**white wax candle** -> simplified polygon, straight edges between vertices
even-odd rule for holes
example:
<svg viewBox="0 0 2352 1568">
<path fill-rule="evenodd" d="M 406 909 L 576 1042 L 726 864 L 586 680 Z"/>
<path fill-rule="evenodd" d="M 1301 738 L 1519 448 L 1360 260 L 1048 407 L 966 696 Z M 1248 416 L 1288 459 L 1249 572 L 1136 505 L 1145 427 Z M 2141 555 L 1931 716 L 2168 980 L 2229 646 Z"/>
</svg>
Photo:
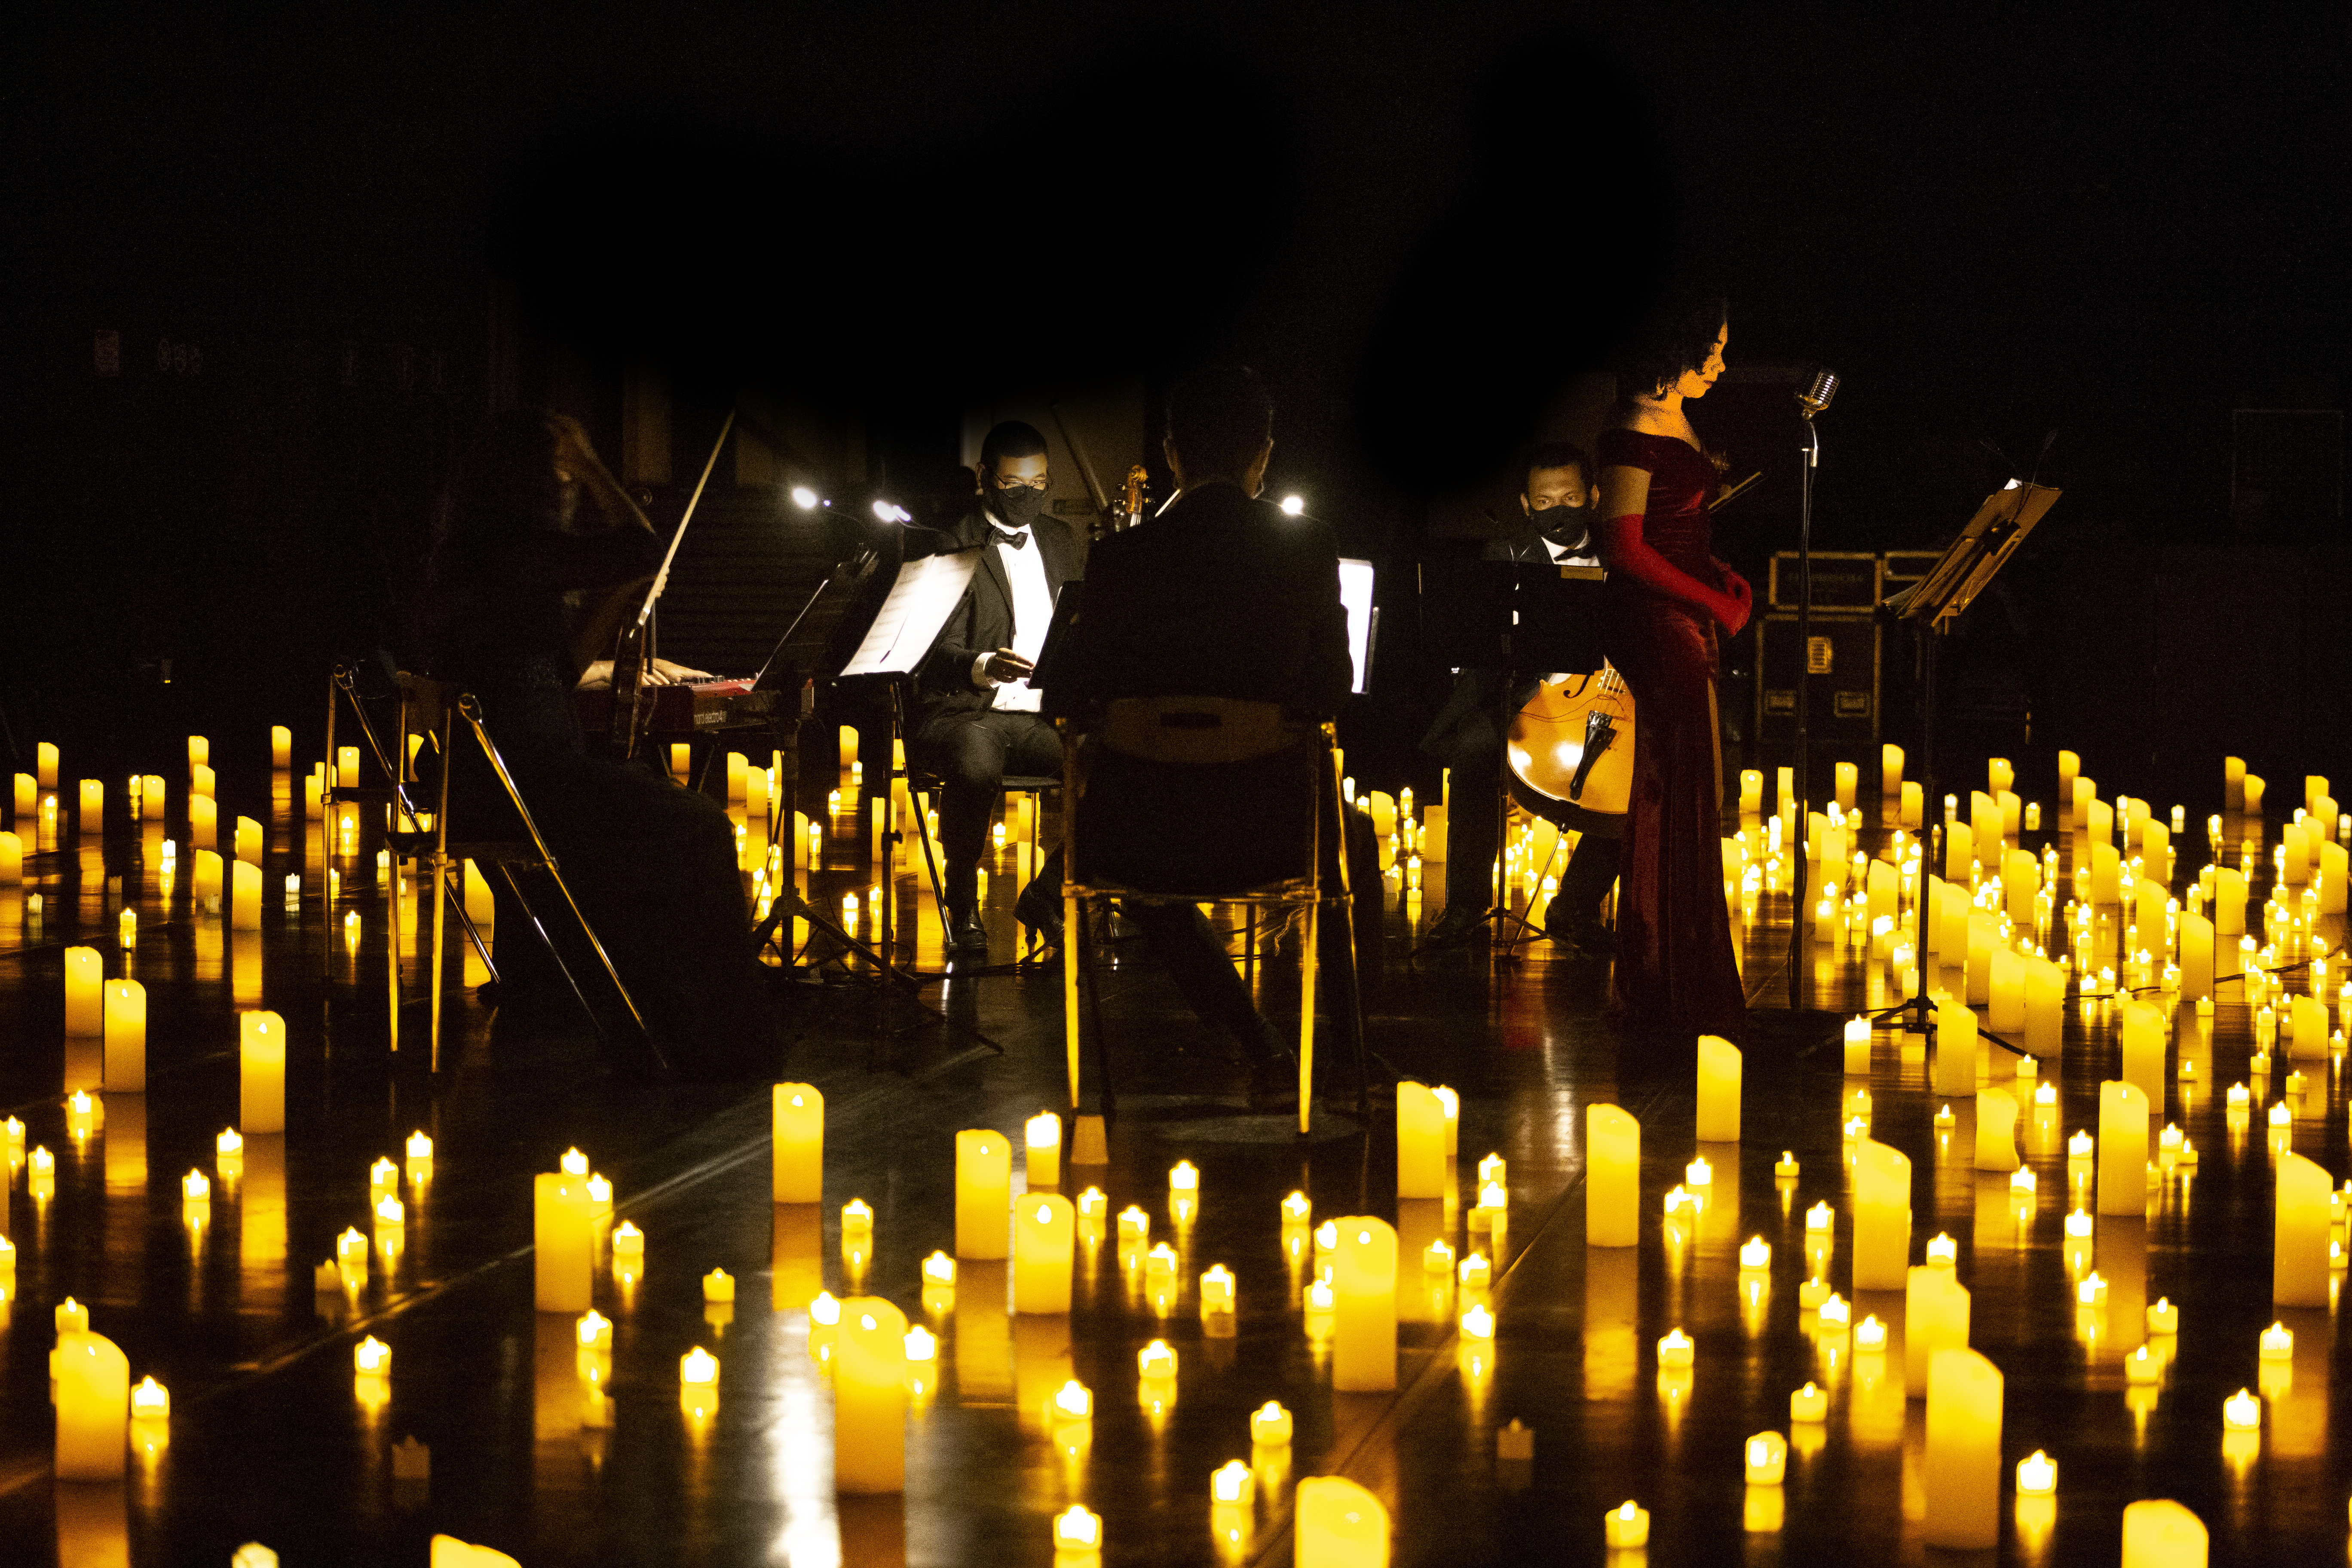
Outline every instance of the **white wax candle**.
<svg viewBox="0 0 2352 1568">
<path fill-rule="evenodd" d="M 2057 1057 L 2062 1050 L 2065 974 L 2055 962 L 2036 956 L 2028 958 L 2025 966 L 2025 1019 L 2024 1044 L 2037 1059 L 2048 1059 Z"/>
<path fill-rule="evenodd" d="M 1858 786 L 1858 768 L 1853 763 L 1839 762 L 1834 764 L 1834 787 L 1836 803 L 1842 810 L 1850 812 L 1855 809 Z"/>
<path fill-rule="evenodd" d="M 145 1088 L 145 1042 L 147 1005 L 143 985 L 133 980 L 125 979 L 108 983 L 104 988 L 104 1086 L 109 1092 L 142 1092 Z"/>
<path fill-rule="evenodd" d="M 774 1085 L 772 1091 L 772 1184 L 773 1203 L 817 1203 L 823 1199 L 824 1126 L 824 1096 L 813 1086 L 805 1083 L 785 1082 Z"/>
<path fill-rule="evenodd" d="M 192 848 L 210 851 L 217 849 L 217 807 L 211 798 L 192 795 L 189 803 L 189 840 Z"/>
<path fill-rule="evenodd" d="M 61 1332 L 53 1362 L 56 1415 L 54 1465 L 56 1477 L 62 1481 L 100 1481 L 119 1479 L 124 1472 L 130 1413 L 130 1384 L 127 1356 L 105 1336 L 80 1331 Z"/>
<path fill-rule="evenodd" d="M 2008 1090 L 1989 1087 L 1977 1092 L 1974 1170 L 2007 1173 L 2020 1168 L 2013 1135 L 2018 1112 L 2017 1100 Z"/>
<path fill-rule="evenodd" d="M 1902 747 L 1892 743 L 1882 744 L 1882 801 L 1895 801 L 1900 794 L 1904 778 L 1905 754 Z"/>
<path fill-rule="evenodd" d="M 95 947 L 77 946 L 66 949 L 64 969 L 65 1026 L 68 1036 L 89 1037 L 103 1037 L 102 958 Z"/>
<path fill-rule="evenodd" d="M 2005 947 L 1996 947 L 1988 952 L 1988 1008 L 1985 1026 L 1991 1033 L 2017 1042 L 2025 1026 L 2025 958 Z"/>
<path fill-rule="evenodd" d="M 102 835 L 104 813 L 104 783 L 98 779 L 79 780 L 78 797 L 79 801 L 78 821 L 79 832 L 86 837 Z"/>
<path fill-rule="evenodd" d="M 1062 1118 L 1053 1111 L 1042 1111 L 1029 1119 L 1024 1125 L 1026 1178 L 1029 1188 L 1034 1191 L 1059 1186 L 1063 1136 Z"/>
<path fill-rule="evenodd" d="M 2096 1151 L 2098 1178 L 2097 1208 L 2101 1215 L 2146 1215 L 2149 1103 L 2147 1097 L 2135 1083 L 2110 1079 L 2100 1084 L 2100 1121 Z"/>
<path fill-rule="evenodd" d="M 1020 1314 L 1066 1314 L 1071 1309 L 1076 1215 L 1068 1199 L 1052 1192 L 1032 1192 L 1013 1202 L 1013 1312 Z"/>
<path fill-rule="evenodd" d="M 1738 1047 L 1717 1037 L 1702 1035 L 1697 1045 L 1696 1138 L 1702 1142 L 1731 1142 L 1739 1141 L 1741 1121 L 1742 1056 Z"/>
<path fill-rule="evenodd" d="M 2000 806 L 1994 797 L 1985 792 L 1971 792 L 1969 821 L 1973 851 L 1980 864 L 1994 865 L 2002 836 L 2003 821 Z"/>
<path fill-rule="evenodd" d="M 1949 1268 L 1922 1265 L 1908 1268 L 1906 1279 L 1905 1329 L 1905 1373 L 1906 1397 L 1922 1398 L 1927 1394 L 1930 1363 L 1935 1352 L 1966 1348 L 1969 1339 L 1971 1296 Z"/>
<path fill-rule="evenodd" d="M 1430 1088 L 1408 1079 L 1398 1083 L 1396 1090 L 1397 1172 L 1396 1191 L 1400 1199 L 1442 1198 L 1446 1190 L 1444 1136 L 1445 1120 L 1443 1106 Z"/>
<path fill-rule="evenodd" d="M 898 1308 L 879 1297 L 853 1296 L 843 1300 L 833 1352 L 836 1490 L 856 1495 L 886 1495 L 904 1490 L 908 1321 Z"/>
<path fill-rule="evenodd" d="M 2281 1307 L 2329 1306 L 2329 1175 L 2318 1163 L 2289 1151 L 2278 1159 L 2274 1181 L 2273 1305 Z"/>
<path fill-rule="evenodd" d="M 2128 1503 L 2123 1511 L 2121 1568 L 2207 1568 L 2210 1549 L 2208 1531 L 2193 1511 L 2177 1501 L 2167 1500 L 2144 1500 Z"/>
<path fill-rule="evenodd" d="M 2244 813 L 2250 816 L 2258 816 L 2262 815 L 2267 781 L 2248 772 L 2242 782 Z"/>
<path fill-rule="evenodd" d="M 2179 918 L 2180 998 L 2190 1003 L 2212 995 L 2215 974 L 2215 929 L 2213 921 L 2196 912 L 2183 911 Z"/>
<path fill-rule="evenodd" d="M 23 847 L 21 835 L 12 831 L 0 832 L 0 887 L 17 886 L 22 882 Z"/>
<path fill-rule="evenodd" d="M 1865 1138 L 1856 1144 L 1853 1165 L 1853 1285 L 1857 1291 L 1901 1289 L 1906 1285 L 1910 1226 L 1911 1164 L 1907 1157 L 1890 1146 Z"/>
<path fill-rule="evenodd" d="M 38 788 L 51 791 L 58 787 L 59 773 L 59 751 L 55 743 L 43 742 L 37 744 L 37 773 Z"/>
<path fill-rule="evenodd" d="M 256 1010 L 240 1013 L 240 1131 L 247 1135 L 282 1132 L 285 1129 L 285 1100 L 286 1042 L 283 1020 L 276 1012 Z"/>
<path fill-rule="evenodd" d="M 259 931 L 263 875 L 259 866 L 237 859 L 228 867 L 232 881 L 230 903 L 230 928 L 236 931 Z"/>
<path fill-rule="evenodd" d="M 1619 1106 L 1596 1101 L 1587 1106 L 1586 1126 L 1587 1245 L 1622 1248 L 1637 1246 L 1639 1238 L 1639 1184 L 1641 1127 L 1637 1120 Z"/>
<path fill-rule="evenodd" d="M 1947 824 L 1945 829 L 1945 855 L 1944 876 L 1947 881 L 1956 882 L 1965 887 L 1969 879 L 1969 868 L 1975 857 L 1975 841 L 1973 832 L 1969 823 L 1951 822 Z"/>
<path fill-rule="evenodd" d="M 2119 1077 L 2139 1089 L 2151 1110 L 2163 1107 L 2165 1100 L 2166 1014 L 2157 1006 L 2136 1001 L 2126 1001 L 2122 1009 Z"/>
<path fill-rule="evenodd" d="M 1397 1341 L 1395 1296 L 1398 1242 L 1394 1229 L 1378 1217 L 1345 1216 L 1336 1220 L 1338 1244 L 1332 1258 L 1335 1305 L 1332 1386 L 1340 1391 L 1385 1391 L 1396 1387 Z"/>
<path fill-rule="evenodd" d="M 1923 826 L 1925 805 L 1924 787 L 1920 783 L 1906 781 L 1900 784 L 1900 806 L 1898 824 L 1901 827 L 1916 831 Z"/>
<path fill-rule="evenodd" d="M 588 1194 L 588 1177 L 559 1172 L 534 1175 L 534 1282 L 536 1310 L 579 1315 L 592 1305 L 595 1220 L 595 1205 Z"/>
<path fill-rule="evenodd" d="M 1978 1051 L 1978 1022 L 1973 1011 L 1955 1001 L 1947 1001 L 1937 1005 L 1936 1016 L 1936 1035 L 1932 1091 L 1937 1095 L 1955 1096 L 1974 1094 L 1976 1087 L 1976 1062 Z"/>
<path fill-rule="evenodd" d="M 1337 1477 L 1311 1477 L 1297 1483 L 1295 1504 L 1296 1568 L 1386 1568 L 1390 1561 L 1390 1530 L 1386 1510 L 1373 1495 L 1357 1483 Z"/>
<path fill-rule="evenodd" d="M 969 1259 L 1004 1259 L 1008 1255 L 1008 1210 L 1010 1200 L 1010 1142 L 1002 1134 L 987 1129 L 958 1131 L 955 1215 L 957 1257 Z"/>
<path fill-rule="evenodd" d="M 1999 1370 L 1982 1355 L 1968 1349 L 1939 1349 L 1931 1359 L 1927 1393 L 1926 1443 L 1923 1468 L 1926 1500 L 1923 1537 L 1927 1545 L 1958 1550 L 1986 1550 L 1998 1545 L 2001 1469 L 2000 1443 L 2004 1380 Z"/>
</svg>

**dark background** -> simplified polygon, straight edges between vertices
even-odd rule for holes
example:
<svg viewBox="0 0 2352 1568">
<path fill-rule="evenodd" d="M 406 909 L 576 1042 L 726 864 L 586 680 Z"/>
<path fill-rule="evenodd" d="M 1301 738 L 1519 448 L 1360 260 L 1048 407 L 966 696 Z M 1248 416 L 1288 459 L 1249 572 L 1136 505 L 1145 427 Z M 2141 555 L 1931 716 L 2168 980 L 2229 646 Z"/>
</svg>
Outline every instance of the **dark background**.
<svg viewBox="0 0 2352 1568">
<path fill-rule="evenodd" d="M 48 738 L 118 774 L 181 729 L 212 729 L 234 760 L 289 717 L 312 751 L 331 657 L 388 640 L 453 447 L 498 398 L 569 405 L 612 452 L 625 363 L 668 364 L 686 479 L 737 385 L 758 384 L 863 424 L 874 483 L 918 500 L 955 458 L 960 410 L 994 386 L 1140 373 L 1151 387 L 1204 357 L 1243 356 L 1270 374 L 1282 403 L 1276 483 L 1310 489 L 1349 547 L 1393 567 L 1419 552 L 1431 499 L 1504 461 L 1574 373 L 1601 364 L 1624 311 L 1673 273 L 1720 278 L 1732 300 L 1730 360 L 1769 373 L 1727 383 L 1696 417 L 1769 483 L 1724 522 L 1723 552 L 1756 576 L 1797 531 L 1791 375 L 1826 363 L 1845 378 L 1823 431 L 1816 547 L 1868 551 L 1935 543 L 2005 477 L 2035 468 L 2066 498 L 1953 648 L 1953 763 L 2002 749 L 2024 759 L 2029 795 L 2061 744 L 2107 786 L 2207 807 L 2225 750 L 2275 777 L 2352 771 L 2352 746 L 2326 717 L 2344 681 L 2341 505 L 2232 492 L 2233 409 L 2340 408 L 2347 353 L 2347 22 L 2341 13 L 2144 10 L 2126 27 L 1992 13 L 1953 24 L 1848 18 L 1830 9 L 1360 7 L 1344 16 L 1171 9 L 1150 20 L 1009 4 L 895 10 L 698 6 L 425 14 L 362 33 L 135 13 L 24 27 L 6 102 L 9 265 L 0 374 L 11 463 L 0 503 L 0 763 Z M 1431 687 L 1390 571 L 1377 693 L 1349 719 L 1357 772 L 1402 783 Z M 98 331 L 121 332 L 121 374 L 95 374 Z"/>
</svg>

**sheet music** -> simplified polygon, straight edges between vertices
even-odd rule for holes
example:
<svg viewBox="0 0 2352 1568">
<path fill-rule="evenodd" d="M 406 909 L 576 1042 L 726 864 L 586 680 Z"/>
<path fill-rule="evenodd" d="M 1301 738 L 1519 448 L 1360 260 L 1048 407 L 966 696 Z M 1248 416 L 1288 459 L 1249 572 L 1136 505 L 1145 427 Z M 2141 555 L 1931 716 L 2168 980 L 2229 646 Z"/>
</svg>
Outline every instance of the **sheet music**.
<svg viewBox="0 0 2352 1568">
<path fill-rule="evenodd" d="M 928 650 L 967 589 L 979 561 L 982 546 L 967 550 L 924 557 L 903 563 L 887 596 L 853 657 L 842 671 L 843 678 L 863 675 L 908 673 Z"/>
<path fill-rule="evenodd" d="M 1351 692 L 1360 694 L 1367 690 L 1369 647 L 1374 597 L 1374 567 L 1370 561 L 1342 557 L 1339 562 L 1340 595 L 1347 617 L 1348 637 L 1352 668 Z"/>
</svg>

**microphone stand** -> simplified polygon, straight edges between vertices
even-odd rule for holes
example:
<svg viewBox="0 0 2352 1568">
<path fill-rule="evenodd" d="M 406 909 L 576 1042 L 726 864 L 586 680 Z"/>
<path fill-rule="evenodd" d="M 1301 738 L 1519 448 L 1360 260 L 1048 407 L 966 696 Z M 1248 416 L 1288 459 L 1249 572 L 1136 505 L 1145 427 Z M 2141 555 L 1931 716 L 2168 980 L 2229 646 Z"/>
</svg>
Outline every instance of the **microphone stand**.
<svg viewBox="0 0 2352 1568">
<path fill-rule="evenodd" d="M 1794 774 L 1797 811 L 1791 830 L 1795 842 L 1791 930 L 1789 951 L 1789 1006 L 1791 1011 L 1801 1010 L 1807 905 L 1809 858 L 1805 839 L 1810 820 L 1810 736 L 1809 732 L 1811 571 L 1810 546 L 1814 479 L 1820 454 L 1816 408 L 1801 397 L 1800 407 L 1804 427 L 1804 444 L 1801 450 L 1800 600 L 1798 626 L 1800 667 L 1797 683 L 1797 753 Z"/>
</svg>

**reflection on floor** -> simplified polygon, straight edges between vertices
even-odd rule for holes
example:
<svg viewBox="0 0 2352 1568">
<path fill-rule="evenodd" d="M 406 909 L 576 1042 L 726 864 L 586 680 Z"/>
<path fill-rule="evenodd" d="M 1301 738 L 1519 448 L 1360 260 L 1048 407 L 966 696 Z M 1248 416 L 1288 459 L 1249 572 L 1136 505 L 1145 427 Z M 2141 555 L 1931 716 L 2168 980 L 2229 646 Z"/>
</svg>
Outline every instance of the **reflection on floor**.
<svg viewBox="0 0 2352 1568">
<path fill-rule="evenodd" d="M 1119 949 L 1105 993 L 1123 1090 L 1104 1166 L 1066 1166 L 1060 1185 L 1084 1205 L 1067 1316 L 1008 1312 L 1007 1264 L 971 1258 L 927 1289 L 925 1258 L 958 1250 L 956 1135 L 1064 1108 L 1059 972 L 1012 967 L 1021 853 L 1007 850 L 987 889 L 999 968 L 924 986 L 946 1022 L 852 982 L 792 988 L 793 1075 L 826 1097 L 823 1203 L 772 1203 L 770 1095 L 761 1086 L 651 1085 L 616 1070 L 584 1027 L 509 1039 L 480 1004 L 453 993 L 442 1074 L 429 1074 L 414 934 L 400 1052 L 386 1052 L 386 906 L 373 831 L 322 834 L 285 774 L 223 763 L 220 843 L 251 814 L 267 889 L 253 932 L 202 910 L 182 784 L 143 834 L 81 835 L 47 792 L 18 810 L 26 875 L 0 895 L 0 1098 L 13 1113 L 5 1226 L 16 1257 L 0 1325 L 0 1536 L 15 1562 L 225 1562 L 247 1540 L 303 1563 L 421 1563 L 436 1531 L 509 1552 L 525 1563 L 1048 1563 L 1066 1510 L 1093 1511 L 1108 1562 L 1289 1562 L 1296 1483 L 1345 1476 L 1387 1511 L 1398 1563 L 1600 1562 L 1606 1513 L 1631 1499 L 1647 1514 L 1646 1562 L 1917 1561 L 1981 1499 L 2005 1561 L 2114 1561 L 2126 1503 L 2172 1497 L 2204 1521 L 2218 1562 L 2316 1561 L 2345 1550 L 2344 1457 L 2329 1444 L 2339 1249 L 2311 1306 L 2273 1306 L 2273 1207 L 2282 1147 L 2342 1178 L 2347 1163 L 2337 994 L 2343 873 L 2332 801 L 2313 836 L 2237 814 L 2133 851 L 2171 858 L 2178 912 L 2132 894 L 2079 927 L 2066 914 L 2088 831 L 2013 830 L 2022 858 L 1991 860 L 1973 938 L 1965 895 L 1944 913 L 1981 957 L 1930 976 L 1956 994 L 2016 984 L 1993 906 L 2079 974 L 2146 946 L 2153 1001 L 2210 842 L 2267 898 L 2284 848 L 2321 867 L 2247 917 L 2284 974 L 2277 996 L 2225 978 L 2213 1011 L 2159 1009 L 2151 1058 L 2124 1049 L 2118 1001 L 2064 996 L 2062 1051 L 2011 1081 L 2006 1051 L 1944 1066 L 1889 1024 L 1870 1036 L 1866 1077 L 1841 1078 L 1843 1017 L 1892 1001 L 1900 942 L 1871 941 L 1868 858 L 1895 853 L 1876 818 L 1859 823 L 1861 900 L 1809 916 L 1790 1014 L 1787 868 L 1764 866 L 1775 830 L 1750 824 L 1755 874 L 1735 905 L 1755 1005 L 1739 1142 L 1697 1145 L 1690 1061 L 1663 1064 L 1606 1020 L 1607 966 L 1552 948 L 1412 954 L 1444 886 L 1433 858 L 1425 907 L 1402 828 L 1365 998 L 1372 1047 L 1402 1075 L 1459 1093 L 1459 1146 L 1438 1198 L 1400 1200 L 1392 1097 L 1360 1128 L 1343 1074 L 1304 1142 L 1283 1119 L 1245 1115 L 1238 1074 L 1145 960 Z M 1945 1260 L 1968 1294 L 1965 1338 L 2004 1380 L 1981 1458 L 1920 1398 L 1941 1279 L 1856 1289 L 1857 1116 L 1869 1140 L 1909 1159 L 1908 1266 Z M 937 1337 L 906 1419 L 904 1495 L 835 1497 L 835 1431 L 841 1334 L 811 1320 L 862 1289 Z M 58 1480 L 46 1373 L 66 1297 L 171 1398 L 168 1421 L 136 1421 L 121 1482 Z M 1379 1215 L 1398 1231 L 1396 1388 L 1336 1392 L 1333 1316 L 1313 1310 L 1323 1258 L 1282 1206 L 1295 1190 L 1323 1217 Z M 533 1177 L 575 1147 L 604 1178 L 643 1254 L 594 1229 L 593 1304 L 610 1342 L 583 1350 L 576 1312 L 534 1312 Z M 69 944 L 145 987 L 147 1089 L 130 1094 L 100 1037 L 67 1035 Z M 1641 1121 L 1637 1246 L 1587 1246 L 1586 1110 L 1611 1100 Z M 809 898 L 872 935 L 876 876 L 853 784 L 817 818 Z M 239 1011 L 267 1007 L 284 1018 L 286 1131 L 217 1144 L 240 1118 Z M 2129 1075 L 2153 1087 L 2147 1156 L 2145 1217 L 2101 1188 L 2131 1136 L 2101 1104 L 2102 1080 Z M 1978 1074 L 2016 1103 L 2023 1175 L 1977 1168 Z M 937 910 L 917 855 L 892 879 L 920 968 L 939 967 Z M 1748 1484 L 1750 1436 L 1786 1441 L 1784 1479 Z M 2040 1449 L 2057 1461 L 2053 1496 L 2018 1496 L 2018 1462 Z M 755 812 L 744 858 L 780 886 L 802 836 L 770 859 Z M 1245 1500 L 1213 1500 L 1212 1475 L 1234 1459 L 1255 1467 Z M 1277 952 L 1253 965 L 1276 1013 L 1296 970 Z M 1286 1410 L 1290 1441 L 1253 1445 L 1255 1413 Z M 1480 1161 L 1493 1152 L 1508 1202 L 1480 1210 Z M 1211 1268 L 1230 1270 L 1235 1311 L 1205 1310 Z M 2225 1433 L 2224 1401 L 2244 1387 L 2258 1426 Z M 1171 1196 L 1178 1161 L 1200 1173 L 1196 1214 Z M 680 1381 L 698 1348 L 719 1363 L 710 1391 Z M 1086 1421 L 1055 1413 L 1073 1380 L 1092 1395 Z M 1811 1384 L 1822 1419 L 1792 1420 L 1791 1394 Z M 380 1375 L 354 1371 L 367 1341 L 389 1350 Z M 843 1226 L 852 1198 L 872 1210 L 871 1238 Z M 1139 1362 L 1153 1341 L 1172 1352 L 1172 1376 Z M 731 1303 L 705 1299 L 712 1269 L 733 1277 Z"/>
</svg>

